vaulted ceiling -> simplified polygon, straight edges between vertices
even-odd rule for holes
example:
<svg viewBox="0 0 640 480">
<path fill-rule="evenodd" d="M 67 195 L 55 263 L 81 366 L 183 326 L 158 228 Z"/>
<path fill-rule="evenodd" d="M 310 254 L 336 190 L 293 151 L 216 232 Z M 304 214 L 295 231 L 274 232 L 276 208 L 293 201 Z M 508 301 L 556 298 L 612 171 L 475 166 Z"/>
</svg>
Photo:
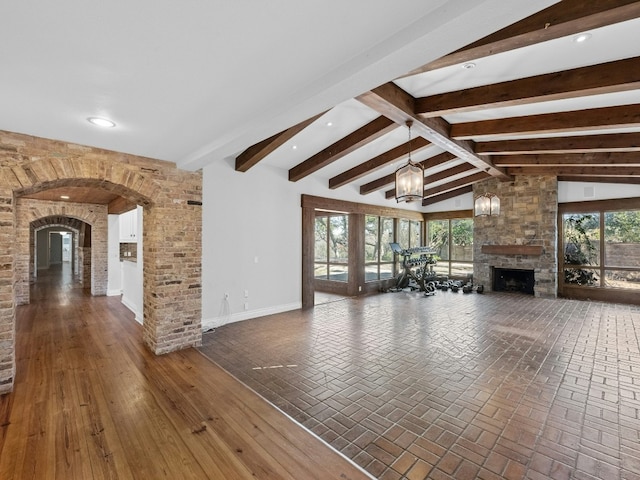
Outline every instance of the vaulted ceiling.
<svg viewBox="0 0 640 480">
<path fill-rule="evenodd" d="M 553 174 L 560 180 L 640 184 L 640 2 L 616 0 L 589 2 L 565 0 L 469 45 L 366 92 L 249 147 L 235 158 L 236 170 L 246 172 L 260 162 L 288 170 L 289 181 L 296 182 L 315 175 L 331 189 L 354 188 L 362 195 L 376 194 L 394 199 L 394 169 L 405 163 L 410 143 L 406 121 L 411 120 L 411 159 L 420 161 L 425 170 L 424 206 L 471 191 L 473 183 L 492 177 L 507 180 L 517 175 Z"/>
<path fill-rule="evenodd" d="M 640 183 L 640 1 L 616 0 L 509 0 L 408 0 L 400 4 L 386 0 L 329 0 L 319 3 L 282 0 L 275 2 L 191 2 L 184 4 L 166 0 L 113 1 L 108 3 L 61 0 L 54 3 L 12 2 L 1 9 L 6 22 L 0 32 L 0 65 L 0 129 L 176 162 L 177 167 L 195 170 L 223 160 L 235 162 L 236 171 L 249 173 L 259 165 L 278 169 L 292 182 L 310 181 L 378 203 L 393 199 L 393 171 L 406 161 L 409 137 L 406 121 L 411 119 L 411 157 L 425 166 L 424 206 L 471 191 L 473 183 L 493 176 L 506 180 L 522 174 L 556 174 L 560 180 Z M 85 121 L 91 116 L 107 117 L 116 122 L 116 128 L 101 130 Z M 587 41 L 577 42 L 579 34 L 587 34 Z"/>
</svg>

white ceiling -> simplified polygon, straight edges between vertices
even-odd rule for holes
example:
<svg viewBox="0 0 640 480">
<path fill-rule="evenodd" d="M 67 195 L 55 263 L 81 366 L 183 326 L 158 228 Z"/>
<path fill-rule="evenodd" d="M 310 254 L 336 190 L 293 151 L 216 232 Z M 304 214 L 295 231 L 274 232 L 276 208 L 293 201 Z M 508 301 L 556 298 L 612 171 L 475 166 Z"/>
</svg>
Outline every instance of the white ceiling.
<svg viewBox="0 0 640 480">
<path fill-rule="evenodd" d="M 193 0 L 180 1 L 148 0 L 99 2 L 94 0 L 61 0 L 53 2 L 25 0 L 4 3 L 1 8 L 3 23 L 0 33 L 0 129 L 83 144 L 175 162 L 182 168 L 199 169 L 209 162 L 234 156 L 252 144 L 431 61 L 556 2 L 552 0 L 402 0 L 326 0 L 322 2 L 303 2 L 296 0 L 249 1 Z M 108 117 L 118 124 L 114 129 L 100 129 L 85 121 L 90 116 Z M 639 29 L 636 23 L 626 35 L 637 50 Z M 531 59 L 552 67 L 555 49 L 545 56 Z M 367 123 L 365 109 L 353 121 Z M 483 64 L 469 74 L 483 72 Z M 526 68 L 512 63 L 509 68 Z"/>
</svg>

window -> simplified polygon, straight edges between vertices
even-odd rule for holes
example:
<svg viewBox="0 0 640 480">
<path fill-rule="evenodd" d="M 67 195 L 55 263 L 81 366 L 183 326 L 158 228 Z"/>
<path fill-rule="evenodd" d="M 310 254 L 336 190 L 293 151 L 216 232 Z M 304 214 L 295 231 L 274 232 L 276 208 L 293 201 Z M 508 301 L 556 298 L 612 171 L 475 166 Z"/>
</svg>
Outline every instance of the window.
<svg viewBox="0 0 640 480">
<path fill-rule="evenodd" d="M 604 261 L 605 269 L 604 282 L 606 287 L 633 289 L 640 290 L 640 210 L 629 210 L 631 211 L 604 212 Z"/>
<path fill-rule="evenodd" d="M 334 215 L 316 216 L 315 221 L 315 253 L 314 278 L 342 282 L 348 282 L 348 215 L 340 214 L 342 215 Z"/>
<path fill-rule="evenodd" d="M 394 222 L 393 218 L 382 217 L 367 215 L 365 218 L 364 252 L 365 258 L 365 282 L 388 279 L 394 277 L 393 266 L 394 258 L 389 244 L 394 241 Z"/>
<path fill-rule="evenodd" d="M 563 279 L 565 284 L 576 286 L 603 287 L 621 289 L 640 290 L 640 210 L 607 211 L 603 210 L 581 213 L 564 213 L 562 217 L 563 265 Z"/>
<path fill-rule="evenodd" d="M 401 248 L 406 249 L 414 247 L 422 246 L 421 226 L 422 222 L 403 219 L 399 219 L 399 229 L 397 241 Z"/>
<path fill-rule="evenodd" d="M 405 219 L 398 219 L 398 231 L 396 241 L 402 249 L 406 249 L 423 246 L 422 239 L 422 223 L 423 222 Z M 401 263 L 402 259 L 398 257 L 396 265 L 396 271 L 401 271 Z"/>
<path fill-rule="evenodd" d="M 600 225 L 600 215 L 596 212 L 569 214 L 563 214 L 563 256 L 564 266 L 563 271 L 565 284 L 596 286 L 600 283 L 599 261 L 600 255 L 599 249 Z"/>
<path fill-rule="evenodd" d="M 473 274 L 473 218 L 467 218 L 456 219 L 430 220 L 427 224 L 427 232 L 428 244 L 435 252 L 438 263 L 434 266 L 434 270 L 438 275 L 464 278 Z"/>
</svg>

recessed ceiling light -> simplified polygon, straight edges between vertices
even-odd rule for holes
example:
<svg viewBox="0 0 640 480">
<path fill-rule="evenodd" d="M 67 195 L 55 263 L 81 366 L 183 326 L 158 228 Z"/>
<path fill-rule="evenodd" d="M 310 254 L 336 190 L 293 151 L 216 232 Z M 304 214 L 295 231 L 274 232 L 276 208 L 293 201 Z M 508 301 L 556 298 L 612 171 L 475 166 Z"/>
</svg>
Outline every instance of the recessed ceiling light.
<svg viewBox="0 0 640 480">
<path fill-rule="evenodd" d="M 64 200 L 68 200 L 70 197 L 67 195 L 61 195 L 60 198 Z"/>
<path fill-rule="evenodd" d="M 472 69 L 476 67 L 476 64 L 472 62 L 468 62 L 462 65 L 463 70 L 464 69 Z"/>
<path fill-rule="evenodd" d="M 90 117 L 86 119 L 94 125 L 102 127 L 109 128 L 115 127 L 116 124 L 112 121 L 104 118 L 96 117 Z"/>
<path fill-rule="evenodd" d="M 330 127 L 334 124 L 332 122 L 328 121 L 326 124 L 326 126 Z"/>
<path fill-rule="evenodd" d="M 297 145 L 293 145 L 292 148 L 292 150 L 296 150 L 297 149 Z"/>
<path fill-rule="evenodd" d="M 590 39 L 592 35 L 589 33 L 583 33 L 579 35 L 578 35 L 573 38 L 573 41 L 576 43 L 582 43 Z"/>
</svg>

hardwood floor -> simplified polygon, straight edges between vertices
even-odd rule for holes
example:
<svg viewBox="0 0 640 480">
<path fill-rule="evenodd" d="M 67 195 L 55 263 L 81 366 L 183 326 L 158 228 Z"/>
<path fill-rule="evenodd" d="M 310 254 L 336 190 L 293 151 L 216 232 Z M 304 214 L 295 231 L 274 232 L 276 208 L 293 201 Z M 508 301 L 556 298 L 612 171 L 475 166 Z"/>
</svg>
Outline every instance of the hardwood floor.
<svg viewBox="0 0 640 480">
<path fill-rule="evenodd" d="M 195 350 L 191 349 L 158 357 L 148 352 L 141 342 L 141 328 L 117 297 L 91 297 L 72 283 L 69 271 L 52 271 L 42 275 L 32 289 L 32 304 L 17 308 L 17 374 L 13 393 L 0 397 L 0 479 L 225 479 L 359 479 L 371 477 L 277 410 Z"/>
</svg>

